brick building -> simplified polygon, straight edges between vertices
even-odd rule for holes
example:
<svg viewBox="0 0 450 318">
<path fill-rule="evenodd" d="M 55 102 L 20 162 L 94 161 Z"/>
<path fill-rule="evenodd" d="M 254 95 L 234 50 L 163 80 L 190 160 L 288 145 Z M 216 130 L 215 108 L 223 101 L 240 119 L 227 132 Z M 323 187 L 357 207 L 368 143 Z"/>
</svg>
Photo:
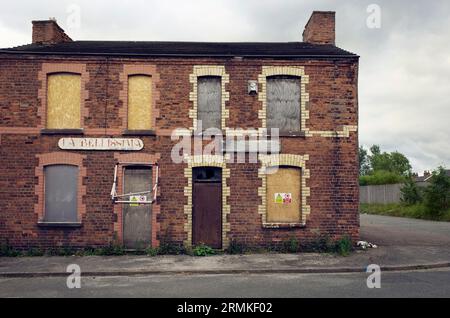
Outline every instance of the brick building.
<svg viewBox="0 0 450 318">
<path fill-rule="evenodd" d="M 226 248 L 232 241 L 255 246 L 272 246 L 294 237 L 304 244 L 325 235 L 336 238 L 348 235 L 355 240 L 359 238 L 357 136 L 358 109 L 357 94 L 358 56 L 335 46 L 335 12 L 314 12 L 303 31 L 303 42 L 264 43 L 139 42 L 73 41 L 53 20 L 33 22 L 32 44 L 0 50 L 0 239 L 17 248 L 38 247 L 77 247 L 102 246 L 118 242 L 129 248 L 157 246 L 163 241 L 191 246 L 202 242 L 217 248 Z M 209 155 L 204 151 L 208 144 L 206 128 L 218 128 L 223 134 L 223 143 Z M 187 141 L 194 151 L 181 153 L 182 162 L 173 159 L 181 139 Z M 267 145 L 278 145 L 279 150 L 261 151 L 262 138 L 274 137 Z M 230 139 L 244 137 L 250 140 L 244 149 Z M 238 153 L 246 157 L 240 163 L 234 158 Z"/>
</svg>

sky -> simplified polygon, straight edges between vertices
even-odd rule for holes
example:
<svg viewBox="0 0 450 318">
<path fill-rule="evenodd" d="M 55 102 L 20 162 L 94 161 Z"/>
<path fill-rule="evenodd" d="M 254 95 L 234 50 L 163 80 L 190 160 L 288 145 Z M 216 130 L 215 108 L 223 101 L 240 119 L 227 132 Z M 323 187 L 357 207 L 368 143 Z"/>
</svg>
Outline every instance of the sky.
<svg viewBox="0 0 450 318">
<path fill-rule="evenodd" d="M 133 0 L 124 1 L 60 0 L 16 0 L 2 3 L 0 14 L 0 47 L 9 47 L 31 43 L 31 21 L 55 17 L 60 25 L 74 40 L 220 41 L 300 41 L 304 26 L 313 10 L 327 10 L 336 11 L 336 45 L 342 48 L 360 55 L 359 84 L 359 143 L 367 148 L 377 143 L 383 151 L 398 151 L 408 156 L 414 171 L 421 173 L 425 170 L 433 170 L 440 164 L 450 168 L 450 0 L 421 1 L 338 0 L 313 0 L 309 1 L 291 0 L 164 0 L 157 1 Z"/>
</svg>

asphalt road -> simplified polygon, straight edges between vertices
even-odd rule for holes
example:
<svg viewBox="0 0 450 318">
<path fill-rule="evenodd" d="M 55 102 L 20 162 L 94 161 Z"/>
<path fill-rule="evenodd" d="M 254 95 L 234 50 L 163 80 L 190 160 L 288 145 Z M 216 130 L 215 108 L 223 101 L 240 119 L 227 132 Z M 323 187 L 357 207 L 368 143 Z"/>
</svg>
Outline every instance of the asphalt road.
<svg viewBox="0 0 450 318">
<path fill-rule="evenodd" d="M 85 277 L 81 277 L 81 289 L 68 289 L 65 277 L 0 278 L 0 297 L 227 297 L 389 297 L 450 297 L 450 268 L 419 271 L 381 272 L 381 289 L 368 289 L 366 282 L 369 274 L 363 273 L 327 274 L 238 274 L 192 275 L 180 274 L 176 275 Z M 422 263 L 432 263 L 438 261 L 448 261 L 450 257 L 450 223 L 415 220 L 401 218 L 367 215 L 361 215 L 361 238 L 380 245 L 380 250 L 387 252 L 387 256 L 381 259 L 385 264 L 390 258 L 399 258 L 398 254 L 402 255 L 401 261 L 406 264 L 413 259 Z"/>
<path fill-rule="evenodd" d="M 225 275 L 170 275 L 119 277 L 82 277 L 80 289 L 69 289 L 66 285 L 66 279 L 62 277 L 44 278 L 26 278 L 0 279 L 0 297 L 221 297 L 314 297 L 439 297 L 450 297 L 450 269 L 443 270 L 381 273 L 380 288 L 368 289 L 366 282 L 369 274 L 362 273 L 340 274 L 315 274 Z"/>
</svg>

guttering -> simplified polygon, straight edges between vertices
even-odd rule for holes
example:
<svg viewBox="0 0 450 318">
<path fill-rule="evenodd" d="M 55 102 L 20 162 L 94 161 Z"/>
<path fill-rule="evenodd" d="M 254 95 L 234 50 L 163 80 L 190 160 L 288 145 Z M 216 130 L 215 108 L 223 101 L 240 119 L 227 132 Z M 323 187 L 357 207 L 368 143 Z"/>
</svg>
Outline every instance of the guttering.
<svg viewBox="0 0 450 318">
<path fill-rule="evenodd" d="M 232 58 L 236 57 L 251 58 L 317 58 L 359 58 L 359 56 L 354 54 L 338 54 L 333 55 L 329 54 L 319 55 L 306 54 L 298 55 L 288 55 L 266 54 L 254 54 L 256 55 L 242 54 L 237 55 L 235 54 L 175 54 L 163 53 L 159 54 L 139 53 L 108 53 L 86 52 L 57 52 L 35 51 L 20 51 L 0 50 L 0 54 L 9 54 L 52 55 L 79 56 L 102 56 L 125 57 L 187 57 L 191 58 L 200 57 L 223 58 Z"/>
</svg>

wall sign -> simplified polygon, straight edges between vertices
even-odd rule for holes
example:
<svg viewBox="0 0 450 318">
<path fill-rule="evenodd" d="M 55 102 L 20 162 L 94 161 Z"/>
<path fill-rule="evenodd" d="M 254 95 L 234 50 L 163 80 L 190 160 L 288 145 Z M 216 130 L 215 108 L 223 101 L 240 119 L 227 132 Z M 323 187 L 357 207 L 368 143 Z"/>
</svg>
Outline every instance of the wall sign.
<svg viewBox="0 0 450 318">
<path fill-rule="evenodd" d="M 129 200 L 133 202 L 134 203 L 130 203 L 129 206 L 138 206 L 141 204 L 139 203 L 146 202 L 147 200 L 147 196 L 139 195 L 133 195 L 132 197 L 131 195 Z"/>
<path fill-rule="evenodd" d="M 275 193 L 274 196 L 274 202 L 277 203 L 284 204 L 288 204 L 292 203 L 292 194 L 290 193 Z"/>
<path fill-rule="evenodd" d="M 74 150 L 115 150 L 136 151 L 142 149 L 144 145 L 142 140 L 137 138 L 75 138 L 70 137 L 66 138 L 61 138 L 58 143 L 59 149 Z"/>
</svg>

